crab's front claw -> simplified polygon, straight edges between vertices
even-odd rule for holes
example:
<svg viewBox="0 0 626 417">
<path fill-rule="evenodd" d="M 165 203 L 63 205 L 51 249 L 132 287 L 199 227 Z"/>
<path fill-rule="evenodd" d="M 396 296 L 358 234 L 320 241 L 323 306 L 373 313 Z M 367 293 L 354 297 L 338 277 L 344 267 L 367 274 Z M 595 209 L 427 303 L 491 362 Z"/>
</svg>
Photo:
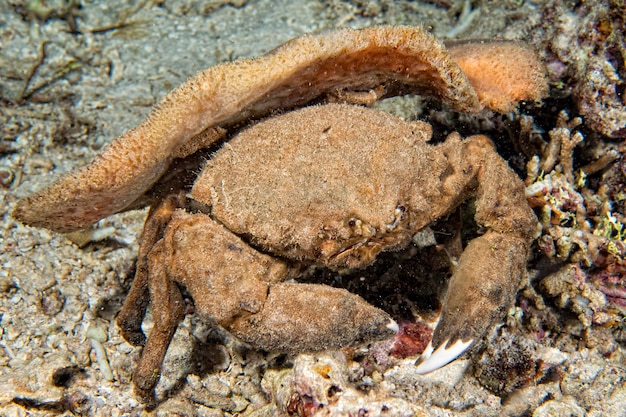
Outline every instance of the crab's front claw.
<svg viewBox="0 0 626 417">
<path fill-rule="evenodd" d="M 429 373 L 453 361 L 471 346 L 474 341 L 481 339 L 491 325 L 504 316 L 511 305 L 525 271 L 525 262 L 528 244 L 526 239 L 492 231 L 471 241 L 460 258 L 458 266 L 451 279 L 444 301 L 440 320 L 434 332 L 432 340 L 416 364 L 416 372 L 422 374 Z"/>
<path fill-rule="evenodd" d="M 227 326 L 228 330 L 242 340 L 258 348 L 270 351 L 291 352 L 307 352 L 342 348 L 369 341 L 383 340 L 397 334 L 398 326 L 387 313 L 365 302 L 362 298 L 347 291 L 322 285 L 294 283 L 281 283 L 271 287 L 262 309 L 258 313 L 238 318 Z"/>
</svg>

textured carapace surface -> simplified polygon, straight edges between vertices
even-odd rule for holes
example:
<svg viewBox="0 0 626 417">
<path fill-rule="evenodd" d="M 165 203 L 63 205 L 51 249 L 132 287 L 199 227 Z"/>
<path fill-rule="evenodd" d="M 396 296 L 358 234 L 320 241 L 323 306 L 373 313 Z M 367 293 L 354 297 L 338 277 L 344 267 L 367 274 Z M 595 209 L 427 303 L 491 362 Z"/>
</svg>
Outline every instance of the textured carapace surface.
<svg viewBox="0 0 626 417">
<path fill-rule="evenodd" d="M 211 207 L 211 214 L 235 233 L 248 235 L 255 244 L 280 255 L 341 268 L 362 267 L 370 263 L 382 248 L 403 247 L 409 242 L 414 231 L 430 223 L 439 212 L 435 208 L 443 197 L 439 181 L 448 167 L 445 157 L 426 144 L 431 132 L 430 126 L 421 122 L 407 123 L 387 113 L 355 106 L 332 104 L 310 107 L 267 120 L 242 132 L 209 161 L 195 183 L 191 196 Z"/>
</svg>

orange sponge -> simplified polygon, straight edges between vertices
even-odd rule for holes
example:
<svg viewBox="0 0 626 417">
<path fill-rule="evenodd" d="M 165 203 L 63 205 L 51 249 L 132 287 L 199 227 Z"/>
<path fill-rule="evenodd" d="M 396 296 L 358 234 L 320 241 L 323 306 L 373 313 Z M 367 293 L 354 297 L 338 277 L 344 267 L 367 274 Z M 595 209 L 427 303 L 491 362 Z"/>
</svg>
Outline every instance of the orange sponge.
<svg viewBox="0 0 626 417">
<path fill-rule="evenodd" d="M 516 108 L 519 101 L 535 101 L 539 100 L 547 95 L 548 89 L 544 66 L 530 46 L 519 42 L 509 41 L 467 41 L 448 45 L 449 53 L 465 73 L 478 95 L 480 102 L 485 107 L 500 112 L 512 111 Z"/>
</svg>

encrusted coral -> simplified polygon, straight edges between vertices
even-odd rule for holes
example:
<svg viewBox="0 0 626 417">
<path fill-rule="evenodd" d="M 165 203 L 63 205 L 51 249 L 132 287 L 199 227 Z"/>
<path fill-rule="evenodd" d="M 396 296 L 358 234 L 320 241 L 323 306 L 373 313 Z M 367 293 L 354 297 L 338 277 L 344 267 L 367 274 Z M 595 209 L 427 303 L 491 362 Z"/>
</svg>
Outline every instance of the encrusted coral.
<svg viewBox="0 0 626 417">
<path fill-rule="evenodd" d="M 475 375 L 481 384 L 501 396 L 509 394 L 513 391 L 530 383 L 536 378 L 538 371 L 538 364 L 535 358 L 533 347 L 528 345 L 524 340 L 515 338 L 510 335 L 503 337 L 498 337 L 494 342 L 490 343 L 489 348 L 484 351 L 476 363 L 475 368 Z"/>
<path fill-rule="evenodd" d="M 574 169 L 574 149 L 585 144 L 583 136 L 579 130 L 582 121 L 577 118 L 569 120 L 565 112 L 560 113 L 556 127 L 548 132 L 549 140 L 544 142 L 542 157 L 536 156 L 528 163 L 527 192 L 528 202 L 539 211 L 543 231 L 536 243 L 543 256 L 563 264 L 559 269 L 541 280 L 540 287 L 545 294 L 553 298 L 557 306 L 568 309 L 576 314 L 582 324 L 587 327 L 595 324 L 613 328 L 620 339 L 625 327 L 626 307 L 626 241 L 626 218 L 623 211 L 622 194 L 619 178 L 625 178 L 610 167 L 622 165 L 623 155 L 612 145 L 601 147 L 596 160 Z M 528 137 L 529 126 L 526 121 L 523 136 Z M 601 177 L 600 182 L 590 180 L 590 175 Z M 610 183 L 603 178 L 611 178 Z"/>
<path fill-rule="evenodd" d="M 625 63 L 626 51 L 626 6 L 622 0 L 607 0 L 590 3 L 581 1 L 574 9 L 562 2 L 555 2 L 544 11 L 543 28 L 547 33 L 546 40 L 546 61 L 551 77 L 565 94 L 572 94 L 579 111 L 584 118 L 587 125 L 602 134 L 612 138 L 626 138 L 626 105 L 624 101 L 624 93 L 626 89 L 626 67 Z"/>
</svg>

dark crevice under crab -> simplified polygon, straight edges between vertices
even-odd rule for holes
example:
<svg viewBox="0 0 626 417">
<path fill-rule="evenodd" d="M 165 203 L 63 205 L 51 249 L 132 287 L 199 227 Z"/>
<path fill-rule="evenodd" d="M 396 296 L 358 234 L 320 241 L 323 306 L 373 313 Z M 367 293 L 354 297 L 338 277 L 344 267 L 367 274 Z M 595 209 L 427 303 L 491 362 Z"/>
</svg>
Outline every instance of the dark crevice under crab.
<svg viewBox="0 0 626 417">
<path fill-rule="evenodd" d="M 461 354 L 506 312 L 514 297 L 524 273 L 529 246 L 537 232 L 537 221 L 524 196 L 524 185 L 494 150 L 488 138 L 478 135 L 463 140 L 455 132 L 439 145 L 428 144 L 433 129 L 424 122 L 407 122 L 381 111 L 347 104 L 314 105 L 257 121 L 237 132 L 232 128 L 247 117 L 330 98 L 355 103 L 372 94 L 375 100 L 387 91 L 413 91 L 432 81 L 426 90 L 467 111 L 489 105 L 475 98 L 486 89 L 484 80 L 471 84 L 441 44 L 418 28 L 381 28 L 358 31 L 343 30 L 315 38 L 318 45 L 360 36 L 377 45 L 372 52 L 381 62 L 367 62 L 368 47 L 361 47 L 358 61 L 345 50 L 328 55 L 325 65 L 319 57 L 296 65 L 298 77 L 308 77 L 307 100 L 294 99 L 293 74 L 272 67 L 260 90 L 241 88 L 241 94 L 257 98 L 245 107 L 240 96 L 219 85 L 219 70 L 200 75 L 170 95 L 145 123 L 118 139 L 96 161 L 39 193 L 19 201 L 13 216 L 27 223 L 64 231 L 80 228 L 114 212 L 151 200 L 151 208 L 142 235 L 135 280 L 118 321 L 126 340 L 136 345 L 146 344 L 133 379 L 137 393 L 150 400 L 169 344 L 185 311 L 180 285 L 192 295 L 197 313 L 255 347 L 271 351 L 300 352 L 333 349 L 393 336 L 398 327 L 387 314 L 345 290 L 293 281 L 307 266 L 318 265 L 337 270 L 361 268 L 371 264 L 380 252 L 406 248 L 415 233 L 449 213 L 469 198 L 476 198 L 476 220 L 487 232 L 469 242 L 454 270 L 433 339 L 415 371 L 425 373 L 441 367 Z M 161 198 L 152 198 L 149 189 L 165 174 L 174 158 L 187 156 L 215 141 L 230 129 L 233 136 L 206 162 L 188 194 L 169 188 L 176 180 L 161 181 Z M 307 37 L 291 42 L 256 61 L 242 61 L 217 67 L 238 81 L 260 62 L 277 60 L 289 67 L 290 50 L 312 39 Z M 146 342 L 141 326 L 148 304 L 152 303 L 154 326 Z M 233 113 L 217 117 L 212 109 L 219 104 Z M 399 64 L 403 59 L 417 65 L 415 75 Z M 400 46 L 411 49 L 411 59 L 398 58 Z M 540 88 L 527 96 L 510 99 L 536 99 L 545 92 Z M 435 48 L 439 55 L 425 63 Z M 230 105 L 228 99 L 239 100 L 237 105 Z M 426 70 L 430 64 L 439 75 Z M 444 92 L 446 81 L 452 90 Z"/>
</svg>

